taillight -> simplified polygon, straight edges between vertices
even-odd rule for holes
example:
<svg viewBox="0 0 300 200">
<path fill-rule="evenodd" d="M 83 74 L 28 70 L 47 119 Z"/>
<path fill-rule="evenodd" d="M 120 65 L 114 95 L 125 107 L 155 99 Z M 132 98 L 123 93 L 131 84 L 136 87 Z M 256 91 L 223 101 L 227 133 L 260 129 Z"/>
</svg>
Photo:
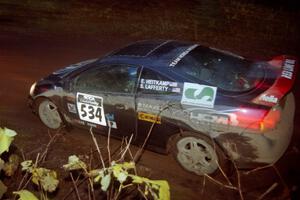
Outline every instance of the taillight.
<svg viewBox="0 0 300 200">
<path fill-rule="evenodd" d="M 275 128 L 280 119 L 280 115 L 281 113 L 280 109 L 276 108 L 272 108 L 264 118 L 262 122 L 263 128 L 262 126 L 263 130 L 266 130 Z"/>
<path fill-rule="evenodd" d="M 230 121 L 233 123 L 231 124 L 239 127 L 256 131 L 263 131 L 275 128 L 280 118 L 280 110 L 275 108 L 274 108 L 270 110 L 261 109 L 251 108 L 240 107 L 236 112 L 230 115 Z"/>
</svg>

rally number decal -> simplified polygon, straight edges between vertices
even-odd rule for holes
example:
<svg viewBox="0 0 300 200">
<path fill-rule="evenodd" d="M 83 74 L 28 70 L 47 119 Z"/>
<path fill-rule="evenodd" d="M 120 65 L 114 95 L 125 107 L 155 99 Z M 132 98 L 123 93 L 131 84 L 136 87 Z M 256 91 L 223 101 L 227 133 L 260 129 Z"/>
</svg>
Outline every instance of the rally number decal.
<svg viewBox="0 0 300 200">
<path fill-rule="evenodd" d="M 77 93 L 76 99 L 76 103 L 79 116 L 81 120 L 89 122 L 100 125 L 104 126 L 108 125 L 106 123 L 103 106 L 103 98 L 101 97 L 88 94 L 81 93 Z"/>
</svg>

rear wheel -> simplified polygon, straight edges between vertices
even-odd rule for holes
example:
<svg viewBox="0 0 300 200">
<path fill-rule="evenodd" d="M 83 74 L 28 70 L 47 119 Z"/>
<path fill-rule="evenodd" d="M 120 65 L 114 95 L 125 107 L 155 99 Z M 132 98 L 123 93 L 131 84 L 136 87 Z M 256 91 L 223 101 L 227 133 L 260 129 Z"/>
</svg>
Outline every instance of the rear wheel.
<svg viewBox="0 0 300 200">
<path fill-rule="evenodd" d="M 207 137 L 196 134 L 191 134 L 189 133 L 182 136 L 179 135 L 173 140 L 172 145 L 173 153 L 175 158 L 184 169 L 190 172 L 192 172 L 198 175 L 211 174 L 218 170 L 220 161 L 218 160 L 223 159 L 220 153 L 219 154 L 220 149 L 210 141 Z"/>
<path fill-rule="evenodd" d="M 45 125 L 49 128 L 52 129 L 57 129 L 62 127 L 63 123 L 63 122 L 57 107 L 53 102 L 48 99 L 39 99 L 37 102 L 37 113 L 40 119 L 43 123 Z"/>
</svg>

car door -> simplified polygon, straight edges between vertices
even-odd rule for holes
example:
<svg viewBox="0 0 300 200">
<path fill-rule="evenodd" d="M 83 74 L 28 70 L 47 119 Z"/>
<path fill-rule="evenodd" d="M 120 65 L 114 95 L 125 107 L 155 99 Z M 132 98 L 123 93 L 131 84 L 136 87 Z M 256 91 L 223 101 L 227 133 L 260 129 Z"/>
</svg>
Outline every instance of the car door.
<svg viewBox="0 0 300 200">
<path fill-rule="evenodd" d="M 70 92 L 73 96 L 73 101 L 75 100 L 71 109 L 69 108 L 71 103 L 69 102 L 70 98 L 66 99 L 65 102 L 67 108 L 74 113 L 70 112 L 70 118 L 87 127 L 93 127 L 98 130 L 103 131 L 107 131 L 109 126 L 111 129 L 111 134 L 118 137 L 128 136 L 136 132 L 135 98 L 136 86 L 139 72 L 139 68 L 134 66 L 120 64 L 106 65 L 95 66 L 87 70 L 72 78 L 70 82 Z"/>
<path fill-rule="evenodd" d="M 165 149 L 166 142 L 169 136 L 179 132 L 178 127 L 175 120 L 169 120 L 172 118 L 171 116 L 176 110 L 181 108 L 180 101 L 181 96 L 182 84 L 178 83 L 171 79 L 166 77 L 155 71 L 151 70 L 147 68 L 144 68 L 141 75 L 137 92 L 136 104 L 137 110 L 137 126 L 138 128 L 137 141 L 141 143 L 147 138 L 150 130 L 152 131 L 148 140 L 148 146 L 154 150 L 160 151 L 161 149 Z"/>
</svg>

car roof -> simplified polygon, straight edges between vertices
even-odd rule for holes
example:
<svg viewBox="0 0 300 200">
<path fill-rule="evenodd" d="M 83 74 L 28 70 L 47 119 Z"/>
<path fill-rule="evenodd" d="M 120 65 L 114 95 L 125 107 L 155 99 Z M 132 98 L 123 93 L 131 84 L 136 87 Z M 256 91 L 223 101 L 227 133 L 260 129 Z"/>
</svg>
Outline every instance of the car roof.
<svg viewBox="0 0 300 200">
<path fill-rule="evenodd" d="M 170 78 L 178 80 L 182 80 L 184 77 L 176 73 L 169 65 L 184 52 L 196 45 L 193 43 L 185 42 L 170 40 L 145 40 L 129 44 L 129 45 L 115 51 L 111 53 L 99 60 L 100 63 L 117 64 L 125 64 L 141 66 L 154 70 L 166 75 Z"/>
<path fill-rule="evenodd" d="M 178 56 L 187 49 L 194 44 L 186 42 L 182 42 L 170 40 L 145 40 L 129 44 L 129 45 L 117 50 L 113 52 L 101 59 L 101 62 L 109 62 L 122 61 L 122 63 L 135 64 L 145 65 L 158 66 L 167 66 Z"/>
<path fill-rule="evenodd" d="M 144 40 L 136 42 L 130 44 L 113 52 L 98 60 L 98 62 L 102 63 L 111 64 L 126 64 L 131 65 L 142 66 L 145 68 L 149 68 L 166 76 L 177 81 L 192 81 L 191 78 L 184 75 L 180 73 L 176 70 L 174 70 L 174 66 L 184 57 L 191 51 L 198 46 L 202 48 L 206 48 L 238 59 L 245 59 L 240 56 L 227 51 L 221 50 L 214 48 L 208 47 L 193 43 L 189 42 L 180 41 L 172 40 Z"/>
</svg>

